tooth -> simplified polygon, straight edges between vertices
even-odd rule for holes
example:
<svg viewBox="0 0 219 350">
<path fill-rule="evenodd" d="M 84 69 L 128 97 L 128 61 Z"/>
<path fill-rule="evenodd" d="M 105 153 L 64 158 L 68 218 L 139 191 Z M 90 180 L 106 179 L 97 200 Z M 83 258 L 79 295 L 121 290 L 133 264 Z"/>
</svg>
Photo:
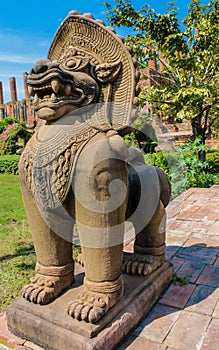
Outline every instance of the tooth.
<svg viewBox="0 0 219 350">
<path fill-rule="evenodd" d="M 51 97 L 51 101 L 54 102 L 57 100 L 56 97 L 55 93 L 52 93 Z"/>
<path fill-rule="evenodd" d="M 34 102 L 35 104 L 38 103 L 39 99 L 37 94 L 35 94 L 34 98 Z"/>
<path fill-rule="evenodd" d="M 53 89 L 54 93 L 58 93 L 60 85 L 58 80 L 53 80 L 51 83 L 52 91 Z"/>
<path fill-rule="evenodd" d="M 34 88 L 28 85 L 28 91 L 30 96 L 34 96 L 33 89 Z"/>
<path fill-rule="evenodd" d="M 70 95 L 71 91 L 71 85 L 70 84 L 66 84 L 65 87 L 65 93 L 68 97 Z"/>
</svg>

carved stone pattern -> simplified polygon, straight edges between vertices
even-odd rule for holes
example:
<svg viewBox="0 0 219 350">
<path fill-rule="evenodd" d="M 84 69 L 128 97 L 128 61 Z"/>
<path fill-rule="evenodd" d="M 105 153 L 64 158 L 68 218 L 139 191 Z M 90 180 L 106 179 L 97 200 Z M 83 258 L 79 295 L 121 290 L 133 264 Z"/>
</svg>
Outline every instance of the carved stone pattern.
<svg viewBox="0 0 219 350">
<path fill-rule="evenodd" d="M 135 75 L 135 71 L 131 56 L 120 39 L 117 36 L 104 26 L 96 23 L 95 20 L 88 19 L 81 16 L 69 16 L 64 22 L 58 31 L 51 46 L 48 57 L 49 59 L 58 61 L 68 50 L 71 45 L 76 51 L 77 55 L 89 57 L 93 64 L 108 62 L 106 63 L 112 63 L 120 60 L 122 63 L 122 69 L 117 79 L 112 85 L 112 91 L 110 100 L 114 103 L 112 112 L 113 118 L 112 123 L 115 129 L 118 129 L 125 125 L 130 125 L 131 107 L 135 94 L 135 88 L 136 84 Z M 105 102 L 100 100 L 97 102 Z"/>
<path fill-rule="evenodd" d="M 37 262 L 35 267 L 35 271 L 36 273 L 40 273 L 41 275 L 52 276 L 56 276 L 58 277 L 63 276 L 68 274 L 74 270 L 74 266 L 73 263 L 70 263 L 66 265 L 62 266 L 49 266 L 49 267 L 41 265 L 39 262 Z"/>
<path fill-rule="evenodd" d="M 120 290 L 122 285 L 123 285 L 123 276 L 120 276 L 119 278 L 113 281 L 101 282 L 92 282 L 85 278 L 84 279 L 84 284 L 88 290 L 92 291 L 93 292 L 103 293 L 107 294 L 116 292 Z"/>
<path fill-rule="evenodd" d="M 40 143 L 35 136 L 31 139 L 22 155 L 21 162 L 21 168 L 23 168 L 25 175 L 25 181 L 30 191 L 38 201 L 40 206 L 45 209 L 53 209 L 62 205 L 70 187 L 72 178 L 71 175 L 73 170 L 75 158 L 80 149 L 99 131 L 89 127 L 81 133 L 70 138 L 67 143 L 61 143 L 58 148 L 53 139 L 45 143 Z"/>
</svg>

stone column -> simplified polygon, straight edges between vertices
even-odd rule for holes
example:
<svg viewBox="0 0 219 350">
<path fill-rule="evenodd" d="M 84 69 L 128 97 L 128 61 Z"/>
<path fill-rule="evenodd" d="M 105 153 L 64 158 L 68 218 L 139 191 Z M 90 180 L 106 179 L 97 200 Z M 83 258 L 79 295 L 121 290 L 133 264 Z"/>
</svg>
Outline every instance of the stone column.
<svg viewBox="0 0 219 350">
<path fill-rule="evenodd" d="M 157 63 L 155 57 L 154 59 L 150 59 L 148 62 L 148 73 L 149 77 L 148 86 L 150 87 L 154 85 L 154 83 L 155 77 L 152 77 L 153 75 L 155 76 L 157 71 Z"/>
<path fill-rule="evenodd" d="M 160 72 L 162 72 L 164 70 L 165 66 L 165 58 L 162 52 L 159 52 L 160 64 Z"/>
<path fill-rule="evenodd" d="M 17 94 L 16 83 L 16 79 L 13 77 L 11 77 L 10 80 L 10 86 L 11 98 L 11 102 L 17 102 Z"/>
<path fill-rule="evenodd" d="M 0 120 L 3 120 L 4 118 L 5 113 L 3 105 L 4 105 L 3 90 L 3 86 L 1 81 L 0 83 Z"/>
<path fill-rule="evenodd" d="M 29 95 L 27 83 L 28 73 L 26 72 L 23 73 L 24 86 L 25 98 L 26 100 L 30 99 L 30 95 Z"/>
<path fill-rule="evenodd" d="M 23 121 L 25 121 L 24 112 L 24 104 L 22 103 L 20 104 L 19 104 L 18 108 L 20 120 Z"/>
<path fill-rule="evenodd" d="M 156 59 L 150 59 L 148 62 L 148 68 L 150 69 L 154 69 L 152 70 L 157 71 L 157 66 Z"/>
<path fill-rule="evenodd" d="M 3 86 L 1 81 L 0 84 L 0 105 L 3 105 L 4 104 L 3 91 Z"/>
<path fill-rule="evenodd" d="M 0 108 L 0 120 L 3 120 L 4 118 L 4 113 L 5 115 L 4 110 L 3 108 L 2 108 Z"/>
</svg>

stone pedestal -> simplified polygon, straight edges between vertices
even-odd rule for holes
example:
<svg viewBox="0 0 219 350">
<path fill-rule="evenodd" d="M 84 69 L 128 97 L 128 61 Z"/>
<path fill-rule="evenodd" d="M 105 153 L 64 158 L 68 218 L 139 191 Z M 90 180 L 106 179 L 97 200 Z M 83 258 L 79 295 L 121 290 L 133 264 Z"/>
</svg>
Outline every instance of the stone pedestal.
<svg viewBox="0 0 219 350">
<path fill-rule="evenodd" d="M 31 303 L 22 298 L 18 299 L 7 309 L 7 318 L 9 330 L 20 337 L 31 341 L 39 345 L 48 350 L 113 350 L 126 336 L 150 310 L 164 292 L 172 280 L 173 272 L 172 265 L 168 262 L 164 262 L 160 268 L 147 277 L 124 275 L 125 291 L 124 297 L 96 324 L 91 324 L 74 320 L 67 313 L 67 309 L 68 303 L 74 299 L 77 294 L 81 292 L 82 288 L 82 283 L 84 275 L 81 267 L 77 266 L 76 282 L 71 287 L 52 303 L 42 306 Z"/>
</svg>

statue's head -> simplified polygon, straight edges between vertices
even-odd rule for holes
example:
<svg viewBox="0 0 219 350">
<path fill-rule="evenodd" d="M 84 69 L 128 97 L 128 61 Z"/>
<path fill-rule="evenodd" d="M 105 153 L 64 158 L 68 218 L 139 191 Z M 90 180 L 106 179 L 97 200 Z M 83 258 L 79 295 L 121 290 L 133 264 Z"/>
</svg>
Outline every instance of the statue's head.
<svg viewBox="0 0 219 350">
<path fill-rule="evenodd" d="M 120 118 L 124 119 L 124 108 L 122 108 L 122 104 L 129 106 L 138 104 L 136 88 L 137 79 L 136 76 L 136 61 L 132 59 L 129 51 L 125 46 L 122 39 L 118 36 L 100 20 L 94 20 L 91 14 L 81 14 L 76 11 L 72 11 L 60 27 L 57 32 L 52 43 L 47 59 L 41 59 L 36 62 L 29 75 L 27 82 L 30 95 L 33 96 L 33 107 L 38 117 L 47 120 L 52 120 L 60 118 L 67 113 L 75 110 L 75 109 L 97 103 L 114 103 L 117 107 L 116 115 L 122 114 Z M 128 121 L 131 108 L 125 117 Z"/>
</svg>

